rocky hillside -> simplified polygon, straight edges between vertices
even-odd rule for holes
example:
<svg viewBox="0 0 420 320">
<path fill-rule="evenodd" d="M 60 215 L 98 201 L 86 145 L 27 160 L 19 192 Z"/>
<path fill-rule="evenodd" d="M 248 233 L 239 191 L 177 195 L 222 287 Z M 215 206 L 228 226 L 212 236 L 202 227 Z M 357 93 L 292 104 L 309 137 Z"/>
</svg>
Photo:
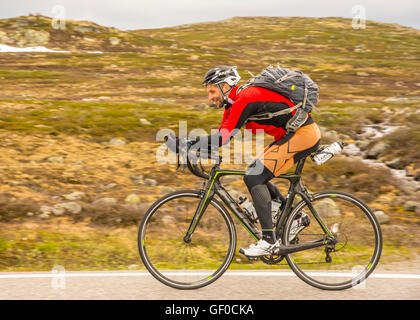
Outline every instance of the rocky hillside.
<svg viewBox="0 0 420 320">
<path fill-rule="evenodd" d="M 57 50 L 86 51 L 97 51 L 101 50 L 109 52 L 142 52 L 146 50 L 148 46 L 161 43 L 147 36 L 140 36 L 130 32 L 124 32 L 117 29 L 101 26 L 91 22 L 75 21 L 66 20 L 62 29 L 59 24 L 55 24 L 50 18 L 42 16 L 25 16 L 5 20 L 1 20 L 0 43 L 19 47 L 38 46 L 45 46 L 51 49 Z"/>
<path fill-rule="evenodd" d="M 0 53 L 0 224 L 0 268 L 12 269 L 18 266 L 48 268 L 48 264 L 37 264 L 41 255 L 45 262 L 65 254 L 66 244 L 57 245 L 57 239 L 75 239 L 89 244 L 81 251 L 91 248 L 90 240 L 84 237 L 90 232 L 100 239 L 123 229 L 135 238 L 135 226 L 150 203 L 171 190 L 201 187 L 201 181 L 186 173 L 176 173 L 174 165 L 158 165 L 155 154 L 161 142 L 156 141 L 156 133 L 163 128 L 178 129 L 179 121 L 188 120 L 188 129 L 201 128 L 208 132 L 219 125 L 221 113 L 208 106 L 201 79 L 208 68 L 218 64 L 237 65 L 243 80 L 250 78 L 248 72 L 257 73 L 267 65 L 279 63 L 288 68 L 299 69 L 309 74 L 320 86 L 319 112 L 312 115 L 322 128 L 324 144 L 339 139 L 350 144 L 345 153 L 320 168 L 308 161 L 304 180 L 313 192 L 327 188 L 349 191 L 364 199 L 381 216 L 390 256 L 402 248 L 417 254 L 419 245 L 415 236 L 420 229 L 420 113 L 420 89 L 419 64 L 420 30 L 370 21 L 364 30 L 352 30 L 351 19 L 331 18 L 235 18 L 218 22 L 194 24 L 162 29 L 122 31 L 88 22 L 67 21 L 65 30 L 55 30 L 49 17 L 29 16 L 0 20 L 0 44 L 16 47 L 43 46 L 68 53 Z M 114 252 L 123 265 L 137 263 L 136 253 L 116 252 L 111 245 L 98 253 L 101 258 L 105 252 Z M 233 181 L 230 188 L 245 192 L 242 181 Z M 62 226 L 62 233 L 54 229 L 58 224 Z M 90 266 L 88 261 L 75 266 Z M 51 242 L 51 247 L 38 246 Z"/>
</svg>

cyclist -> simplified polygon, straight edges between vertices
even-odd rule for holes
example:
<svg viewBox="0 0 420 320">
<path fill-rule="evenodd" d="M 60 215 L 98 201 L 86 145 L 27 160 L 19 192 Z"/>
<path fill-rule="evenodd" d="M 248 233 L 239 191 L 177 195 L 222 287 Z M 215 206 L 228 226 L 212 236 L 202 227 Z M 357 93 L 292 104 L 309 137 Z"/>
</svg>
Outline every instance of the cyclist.
<svg viewBox="0 0 420 320">
<path fill-rule="evenodd" d="M 219 147 L 229 142 L 236 132 L 243 126 L 255 134 L 258 129 L 274 137 L 274 141 L 266 147 L 262 153 L 256 157 L 247 169 L 244 181 L 251 195 L 262 229 L 262 238 L 256 245 L 252 244 L 249 248 L 241 249 L 240 252 L 250 257 L 260 256 L 270 254 L 281 245 L 276 238 L 272 219 L 271 200 L 276 197 L 281 198 L 284 204 L 285 200 L 275 186 L 269 180 L 285 172 L 301 159 L 307 156 L 318 148 L 320 139 L 320 130 L 310 115 L 302 126 L 294 132 L 286 132 L 286 123 L 291 119 L 295 112 L 279 115 L 270 119 L 247 121 L 250 116 L 271 112 L 275 112 L 295 106 L 289 99 L 275 92 L 259 87 L 248 87 L 238 92 L 239 75 L 235 67 L 220 65 L 209 70 L 205 75 L 203 83 L 206 87 L 208 98 L 218 108 L 225 108 L 223 118 L 216 134 L 199 138 L 201 148 L 214 146 Z"/>
</svg>

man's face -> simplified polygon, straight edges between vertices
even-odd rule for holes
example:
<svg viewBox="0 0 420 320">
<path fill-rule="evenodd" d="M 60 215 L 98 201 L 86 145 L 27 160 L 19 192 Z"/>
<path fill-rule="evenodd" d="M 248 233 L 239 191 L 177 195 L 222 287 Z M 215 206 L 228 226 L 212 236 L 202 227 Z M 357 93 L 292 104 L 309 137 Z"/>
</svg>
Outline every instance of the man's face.
<svg viewBox="0 0 420 320">
<path fill-rule="evenodd" d="M 214 103 L 218 108 L 222 107 L 223 101 L 222 93 L 220 91 L 218 87 L 218 86 L 210 84 L 206 86 L 206 88 L 208 95 L 208 100 Z M 223 91 L 227 91 L 230 88 L 228 84 L 224 83 L 223 87 Z"/>
<path fill-rule="evenodd" d="M 208 100 L 214 103 L 217 107 L 221 107 L 221 106 L 223 99 L 222 95 L 219 89 L 216 85 L 209 84 L 206 88 L 208 95 Z"/>
</svg>

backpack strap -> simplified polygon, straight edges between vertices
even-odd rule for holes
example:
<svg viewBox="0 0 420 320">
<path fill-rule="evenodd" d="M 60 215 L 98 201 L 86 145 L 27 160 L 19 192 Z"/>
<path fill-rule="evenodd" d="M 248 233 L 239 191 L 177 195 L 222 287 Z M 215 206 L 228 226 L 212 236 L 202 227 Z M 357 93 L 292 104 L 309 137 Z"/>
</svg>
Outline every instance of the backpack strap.
<svg viewBox="0 0 420 320">
<path fill-rule="evenodd" d="M 248 118 L 247 121 L 251 121 L 266 120 L 270 119 L 274 117 L 290 113 L 297 109 L 298 108 L 302 105 L 302 103 L 298 103 L 298 104 L 290 108 L 282 110 L 276 112 L 260 114 L 253 115 Z"/>
<path fill-rule="evenodd" d="M 290 79 L 297 76 L 300 76 L 300 74 L 296 72 L 288 74 L 287 74 L 282 77 L 281 78 L 276 80 L 275 82 L 276 84 L 283 81 Z"/>
</svg>

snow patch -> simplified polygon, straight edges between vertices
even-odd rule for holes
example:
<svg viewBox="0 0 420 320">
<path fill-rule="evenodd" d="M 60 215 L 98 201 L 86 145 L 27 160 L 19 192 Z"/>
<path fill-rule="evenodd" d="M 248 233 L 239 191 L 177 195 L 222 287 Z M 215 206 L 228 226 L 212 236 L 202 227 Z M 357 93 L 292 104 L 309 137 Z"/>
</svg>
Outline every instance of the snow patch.
<svg viewBox="0 0 420 320">
<path fill-rule="evenodd" d="M 13 52 L 37 52 L 58 53 L 72 53 L 69 51 L 64 51 L 48 49 L 48 48 L 42 46 L 28 47 L 23 48 L 8 46 L 10 45 L 0 44 L 0 53 Z M 92 54 L 101 54 L 104 52 L 100 51 L 87 51 L 87 53 Z"/>
<path fill-rule="evenodd" d="M 5 52 L 44 52 L 63 53 L 68 53 L 71 51 L 60 51 L 49 49 L 45 47 L 41 46 L 29 47 L 22 48 L 14 47 L 2 44 L 0 44 L 0 53 Z"/>
</svg>

